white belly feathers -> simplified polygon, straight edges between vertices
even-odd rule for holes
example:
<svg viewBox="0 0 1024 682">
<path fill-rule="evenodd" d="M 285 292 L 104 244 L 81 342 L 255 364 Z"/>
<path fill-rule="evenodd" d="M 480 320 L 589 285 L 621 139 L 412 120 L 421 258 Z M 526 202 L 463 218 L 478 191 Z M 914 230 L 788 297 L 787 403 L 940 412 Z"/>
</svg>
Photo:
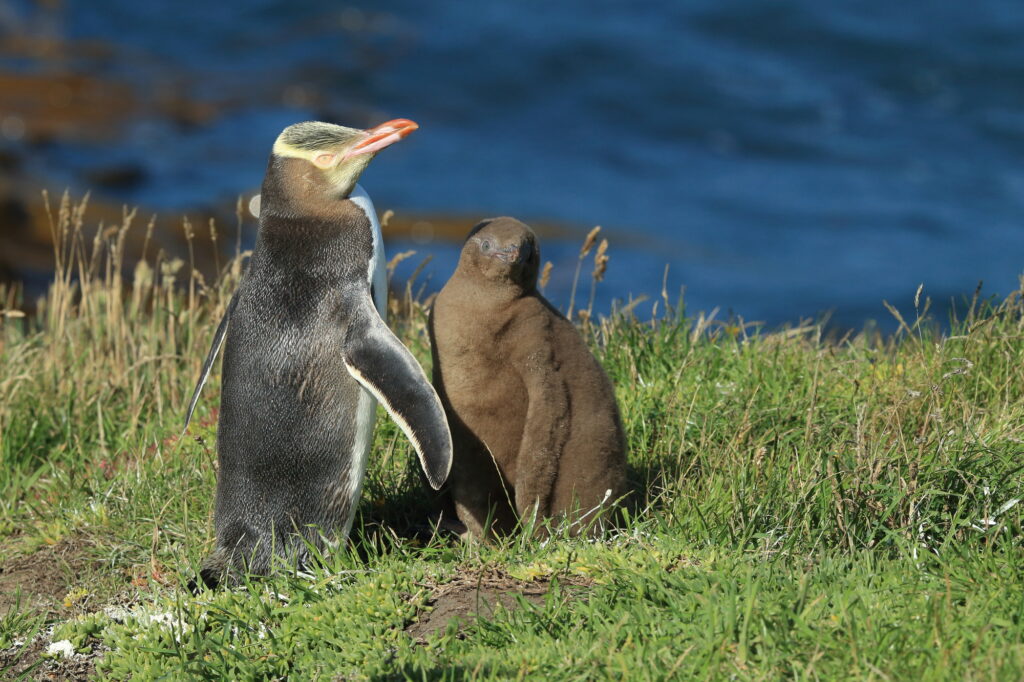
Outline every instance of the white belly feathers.
<svg viewBox="0 0 1024 682">
<path fill-rule="evenodd" d="M 368 194 L 361 186 L 357 184 L 348 198 L 363 210 L 369 220 L 373 233 L 373 254 L 368 268 L 369 280 L 374 292 L 374 303 L 382 319 L 387 320 L 387 299 L 386 258 L 384 250 L 382 232 L 372 201 Z"/>
<path fill-rule="evenodd" d="M 377 402 L 370 392 L 361 386 L 356 410 L 348 482 L 349 513 L 345 522 L 344 535 L 348 534 L 354 519 L 355 511 L 361 491 L 373 438 Z M 382 319 L 387 320 L 387 296 L 386 261 L 381 228 L 372 201 L 366 191 L 357 184 L 349 198 L 364 211 L 371 225 L 373 233 L 373 252 L 368 268 L 368 279 L 374 294 L 374 304 Z"/>
</svg>

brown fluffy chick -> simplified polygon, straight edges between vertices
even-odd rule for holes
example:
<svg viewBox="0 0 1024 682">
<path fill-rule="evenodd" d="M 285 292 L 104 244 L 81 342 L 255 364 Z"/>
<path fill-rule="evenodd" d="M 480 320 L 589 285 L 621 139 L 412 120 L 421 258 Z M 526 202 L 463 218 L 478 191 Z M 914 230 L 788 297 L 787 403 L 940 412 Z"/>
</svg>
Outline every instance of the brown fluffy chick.
<svg viewBox="0 0 1024 682">
<path fill-rule="evenodd" d="M 484 221 L 473 228 L 463 247 L 456 271 L 435 299 L 429 323 L 433 356 L 433 382 L 446 412 L 452 433 L 454 450 L 446 504 L 474 537 L 485 538 L 489 531 L 503 533 L 513 530 L 519 520 L 530 523 L 536 506 L 537 519 L 569 520 L 573 534 L 598 530 L 604 525 L 601 511 L 625 495 L 625 438 L 612 384 L 573 324 L 554 308 L 536 289 L 540 257 L 536 237 L 528 227 L 514 218 L 502 217 Z"/>
</svg>

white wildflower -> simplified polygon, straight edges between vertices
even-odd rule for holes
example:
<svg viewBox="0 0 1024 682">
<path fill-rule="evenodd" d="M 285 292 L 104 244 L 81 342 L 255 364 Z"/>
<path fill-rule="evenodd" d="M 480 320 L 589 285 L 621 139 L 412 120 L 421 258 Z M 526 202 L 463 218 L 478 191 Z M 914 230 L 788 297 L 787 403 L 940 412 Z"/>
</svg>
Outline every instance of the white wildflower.
<svg viewBox="0 0 1024 682">
<path fill-rule="evenodd" d="M 46 653 L 47 656 L 54 657 L 59 656 L 66 659 L 74 656 L 75 652 L 74 648 L 70 640 L 65 639 L 53 643 L 48 646 Z"/>
</svg>

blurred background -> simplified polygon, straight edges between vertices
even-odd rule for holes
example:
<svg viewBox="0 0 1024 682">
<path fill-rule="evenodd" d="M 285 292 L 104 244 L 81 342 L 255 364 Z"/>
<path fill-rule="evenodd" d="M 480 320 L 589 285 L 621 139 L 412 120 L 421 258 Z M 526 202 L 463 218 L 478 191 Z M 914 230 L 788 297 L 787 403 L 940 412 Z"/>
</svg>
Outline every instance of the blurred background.
<svg viewBox="0 0 1024 682">
<path fill-rule="evenodd" d="M 248 215 L 236 234 L 235 203 L 257 191 L 273 139 L 289 123 L 314 118 L 363 128 L 397 116 L 415 119 L 422 129 L 378 157 L 361 179 L 380 211 L 396 211 L 387 231 L 390 253 L 416 249 L 398 276 L 432 256 L 418 281 L 436 290 L 455 267 L 460 237 L 481 217 L 510 213 L 534 225 L 542 235 L 542 257 L 555 265 L 547 294 L 566 309 L 580 243 L 589 228 L 599 224 L 610 243 L 608 271 L 597 291 L 597 311 L 607 312 L 615 299 L 685 290 L 690 311 L 715 309 L 774 326 L 826 313 L 837 327 L 858 327 L 873 319 L 891 329 L 883 298 L 907 311 L 920 283 L 939 313 L 986 282 L 984 292 L 1005 294 L 1015 289 L 1024 261 L 1024 8 L 1019 0 L 960 3 L 865 1 L 860 3 L 576 0 L 559 2 L 480 0 L 354 2 L 255 0 L 188 3 L 166 0 L 0 0 L 0 279 L 23 282 L 27 299 L 44 292 L 53 258 L 40 190 L 92 196 L 86 222 L 118 224 L 124 205 L 139 207 L 140 232 L 155 214 L 153 248 L 183 254 L 182 216 L 201 229 L 215 219 L 225 253 L 252 243 L 256 224 Z M 200 253 L 199 263 L 211 268 L 212 254 Z"/>
</svg>

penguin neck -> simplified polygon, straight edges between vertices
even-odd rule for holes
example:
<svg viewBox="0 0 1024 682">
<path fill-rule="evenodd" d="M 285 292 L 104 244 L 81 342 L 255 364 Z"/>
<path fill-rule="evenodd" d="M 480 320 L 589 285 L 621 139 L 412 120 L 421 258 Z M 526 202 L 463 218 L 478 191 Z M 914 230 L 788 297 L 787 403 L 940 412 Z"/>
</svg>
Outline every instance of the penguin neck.
<svg viewBox="0 0 1024 682">
<path fill-rule="evenodd" d="M 332 187 L 324 173 L 305 160 L 272 155 L 262 184 L 260 214 L 261 224 L 269 223 L 263 218 L 278 218 L 289 219 L 297 217 L 319 219 L 330 221 L 341 219 L 350 207 L 346 207 L 346 200 L 356 187 L 355 182 L 348 190 Z"/>
<path fill-rule="evenodd" d="M 251 267 L 335 278 L 340 271 L 356 277 L 376 268 L 372 255 L 377 247 L 372 220 L 367 225 L 367 211 L 350 197 L 333 197 L 325 180 L 312 165 L 300 159 L 272 157 L 262 188 L 258 234 Z M 366 258 L 353 255 L 365 252 Z"/>
<path fill-rule="evenodd" d="M 505 307 L 522 298 L 537 294 L 535 289 L 511 280 L 497 280 L 491 279 L 470 268 L 464 268 L 460 266 L 456 281 L 458 287 L 465 292 L 459 296 L 462 300 L 471 301 L 475 307 L 492 309 L 498 307 Z"/>
<path fill-rule="evenodd" d="M 370 224 L 373 232 L 375 248 L 375 253 L 379 252 L 379 256 L 383 257 L 383 240 L 381 226 L 376 216 L 376 212 L 372 200 L 369 195 L 363 187 L 356 183 L 346 199 L 362 210 Z"/>
</svg>

